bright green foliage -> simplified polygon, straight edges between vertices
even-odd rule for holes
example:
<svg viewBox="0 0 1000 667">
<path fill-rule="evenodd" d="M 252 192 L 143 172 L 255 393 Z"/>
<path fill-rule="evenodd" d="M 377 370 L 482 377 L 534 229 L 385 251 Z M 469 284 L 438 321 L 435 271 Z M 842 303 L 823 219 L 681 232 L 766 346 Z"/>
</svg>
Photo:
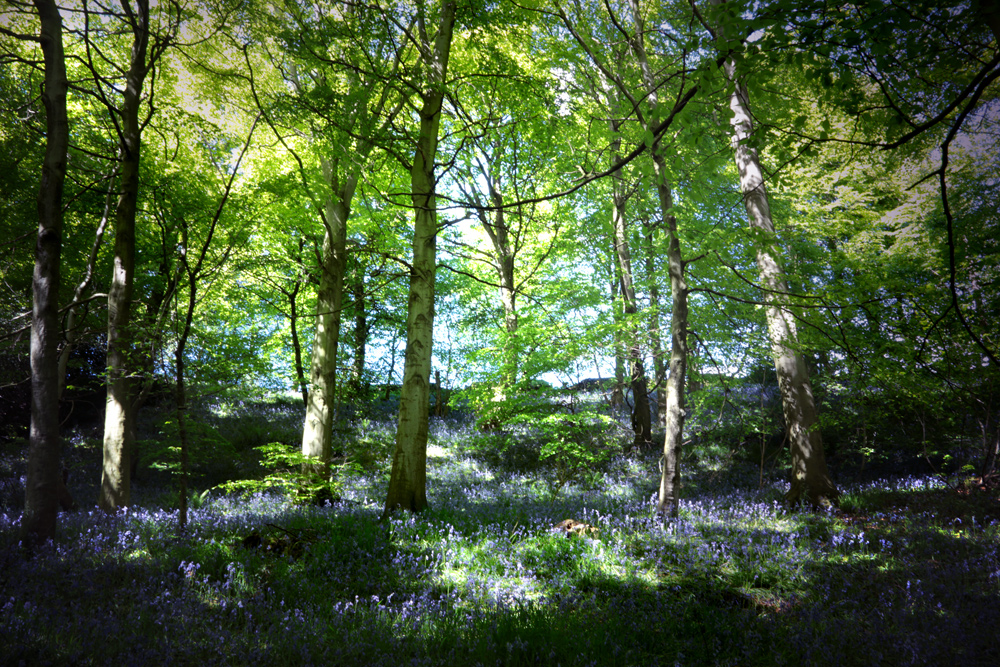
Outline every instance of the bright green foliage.
<svg viewBox="0 0 1000 667">
<path fill-rule="evenodd" d="M 340 499 L 339 476 L 325 473 L 317 458 L 304 455 L 299 449 L 280 443 L 271 443 L 254 449 L 261 451 L 261 464 L 268 472 L 262 479 L 231 480 L 216 487 L 226 493 L 235 493 L 245 496 L 257 493 L 276 490 L 289 494 L 295 504 L 308 505 L 322 505 L 334 502 Z"/>
<path fill-rule="evenodd" d="M 552 414 L 528 421 L 523 417 L 515 422 L 537 430 L 543 442 L 539 460 L 549 468 L 547 481 L 550 494 L 554 498 L 567 483 L 575 483 L 585 487 L 593 487 L 600 478 L 604 467 L 613 457 L 622 451 L 621 441 L 616 432 L 614 419 L 593 409 L 576 413 L 564 414 Z"/>
</svg>

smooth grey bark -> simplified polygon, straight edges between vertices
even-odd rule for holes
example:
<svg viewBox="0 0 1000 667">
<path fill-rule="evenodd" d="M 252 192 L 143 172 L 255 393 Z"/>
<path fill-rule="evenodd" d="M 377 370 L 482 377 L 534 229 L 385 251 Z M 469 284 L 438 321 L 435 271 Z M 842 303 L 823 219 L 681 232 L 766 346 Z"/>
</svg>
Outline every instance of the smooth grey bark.
<svg viewBox="0 0 1000 667">
<path fill-rule="evenodd" d="M 402 109 L 402 102 L 388 112 L 385 119 L 378 118 L 386 108 L 392 87 L 384 83 L 398 76 L 402 52 L 398 51 L 393 62 L 391 73 L 385 75 L 381 89 L 361 77 L 366 76 L 365 64 L 353 61 L 364 59 L 351 52 L 343 65 L 348 79 L 349 101 L 338 107 L 339 117 L 324 116 L 327 126 L 338 129 L 346 144 L 355 143 L 353 150 L 336 149 L 338 155 L 321 158 L 326 191 L 323 215 L 324 233 L 316 311 L 317 320 L 310 360 L 309 388 L 306 394 L 306 413 L 303 428 L 301 450 L 304 455 L 317 458 L 322 468 L 328 471 L 332 454 L 332 437 L 337 405 L 337 363 L 341 330 L 347 254 L 347 225 L 354 196 L 375 142 L 374 136 L 387 128 Z M 333 8 L 338 20 L 349 21 L 355 17 L 358 7 L 349 5 Z M 303 90 L 297 68 L 291 67 L 291 83 L 301 95 Z M 309 75 L 327 84 L 324 73 Z M 268 120 L 279 140 L 284 141 L 273 122 Z M 369 105 L 378 90 L 374 111 Z M 303 171 L 303 182 L 308 190 L 308 182 Z"/>
<path fill-rule="evenodd" d="M 132 403 L 133 381 L 131 370 L 134 335 L 130 328 L 135 264 L 135 229 L 141 153 L 141 126 L 139 116 L 143 85 L 151 66 L 147 59 L 149 40 L 149 0 L 136 0 L 135 10 L 127 2 L 123 3 L 133 37 L 131 56 L 120 110 L 111 109 L 112 116 L 117 116 L 119 137 L 120 192 L 115 212 L 115 246 L 112 277 L 108 298 L 107 364 L 108 368 L 107 398 L 103 446 L 103 463 L 98 505 L 109 513 L 129 505 L 133 423 L 136 414 Z"/>
<path fill-rule="evenodd" d="M 42 98 L 46 112 L 46 144 L 37 202 L 39 218 L 33 278 L 33 302 L 30 347 L 31 379 L 31 411 L 24 513 L 22 521 L 23 543 L 28 548 L 45 542 L 55 537 L 61 482 L 58 407 L 60 384 L 57 347 L 61 333 L 58 311 L 63 214 L 62 203 L 67 161 L 69 130 L 66 102 L 68 86 L 63 47 L 61 17 L 56 3 L 51 0 L 34 0 L 40 23 L 39 39 L 44 59 L 44 80 Z"/>
<path fill-rule="evenodd" d="M 771 213 L 762 169 L 757 151 L 749 143 L 754 131 L 747 90 L 738 76 L 734 59 L 726 58 L 724 72 L 733 90 L 730 101 L 733 148 L 746 212 L 756 243 L 756 258 L 766 305 L 766 318 L 772 353 L 778 380 L 791 455 L 791 483 L 785 499 L 791 504 L 804 500 L 814 506 L 826 506 L 837 501 L 839 493 L 828 474 L 815 403 L 804 359 L 799 349 L 794 316 L 788 302 L 788 286 L 780 261 L 780 251 Z M 714 4 L 721 4 L 722 0 L 712 0 Z"/>
<path fill-rule="evenodd" d="M 687 340 L 688 316 L 688 289 L 685 277 L 685 263 L 682 256 L 675 215 L 665 213 L 669 242 L 667 256 L 672 299 L 671 324 L 671 349 L 666 391 L 665 437 L 658 505 L 658 512 L 674 517 L 678 515 L 681 478 L 680 460 L 686 411 L 685 383 L 689 350 Z M 662 208 L 666 212 L 672 207 L 670 190 L 662 173 L 663 164 L 657 163 L 658 178 L 662 180 L 658 185 Z"/>
<path fill-rule="evenodd" d="M 358 182 L 359 170 L 354 168 L 341 185 L 339 178 L 339 165 L 328 159 L 323 159 L 324 177 L 332 194 L 326 201 L 324 220 L 326 229 L 323 242 L 320 281 L 317 297 L 317 318 L 311 357 L 306 413 L 302 438 L 302 454 L 318 459 L 324 469 L 328 471 L 332 453 L 332 438 L 336 409 L 336 367 L 342 316 L 344 275 L 346 264 L 347 219 L 350 213 L 350 204 Z"/>
<path fill-rule="evenodd" d="M 688 353 L 687 335 L 688 323 L 688 289 L 684 273 L 686 264 L 682 255 L 677 222 L 672 210 L 673 202 L 662 145 L 658 139 L 650 148 L 656 189 L 662 218 L 667 230 L 669 240 L 667 253 L 668 269 L 672 300 L 671 321 L 671 351 L 666 385 L 664 450 L 661 460 L 661 475 L 658 504 L 658 512 L 677 517 L 681 476 L 680 459 L 686 413 L 685 381 Z M 657 88 L 644 43 L 645 27 L 639 0 L 630 0 L 634 31 L 631 40 L 631 49 L 640 67 L 645 87 L 644 93 L 648 101 L 650 119 L 657 116 L 658 99 Z M 652 125 L 646 122 L 645 131 L 652 133 Z"/>
<path fill-rule="evenodd" d="M 414 210 L 414 228 L 407 317 L 407 341 L 395 449 L 384 516 L 398 509 L 420 511 L 426 507 L 426 449 L 428 429 L 431 361 L 433 334 L 437 223 L 435 162 L 447 71 L 456 14 L 456 0 L 445 0 L 441 5 L 438 29 L 432 41 L 426 30 L 423 4 L 418 5 L 419 42 L 425 85 L 421 94 L 420 127 L 411 170 L 411 197 Z"/>
</svg>

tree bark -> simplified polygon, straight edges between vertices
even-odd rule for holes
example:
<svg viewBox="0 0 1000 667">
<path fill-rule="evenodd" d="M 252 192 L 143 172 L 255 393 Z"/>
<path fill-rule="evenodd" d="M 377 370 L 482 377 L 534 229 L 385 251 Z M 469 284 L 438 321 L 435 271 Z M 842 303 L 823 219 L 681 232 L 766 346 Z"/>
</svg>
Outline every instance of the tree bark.
<svg viewBox="0 0 1000 667">
<path fill-rule="evenodd" d="M 33 0 L 40 19 L 40 42 L 44 58 L 44 85 L 42 98 L 46 111 L 46 147 L 37 202 L 39 219 L 33 279 L 33 302 L 30 353 L 32 383 L 30 428 L 24 516 L 22 521 L 23 541 L 27 547 L 43 543 L 55 536 L 61 482 L 58 410 L 59 386 L 57 345 L 60 333 L 58 310 L 63 213 L 62 208 L 63 191 L 66 172 L 69 131 L 66 103 L 68 85 L 63 50 L 61 17 L 56 3 L 51 0 Z"/>
<path fill-rule="evenodd" d="M 612 174 L 612 233 L 616 274 L 621 297 L 624 331 L 618 328 L 622 350 L 627 352 L 629 363 L 629 383 L 633 399 L 631 419 L 634 433 L 633 448 L 644 449 L 651 441 L 651 425 L 647 386 L 643 361 L 641 341 L 636 315 L 638 311 L 628 238 L 628 232 L 625 212 L 627 199 L 623 173 L 619 170 Z M 611 151 L 611 168 L 620 164 L 621 124 L 617 93 L 602 76 L 603 91 L 610 113 L 609 128 L 612 134 Z M 616 381 L 619 369 L 616 365 Z"/>
<path fill-rule="evenodd" d="M 426 448 L 428 428 L 430 379 L 433 331 L 437 220 L 434 168 L 448 63 L 456 14 L 456 0 L 445 0 L 442 4 L 437 33 L 432 44 L 424 29 L 423 5 L 418 5 L 422 52 L 426 85 L 421 97 L 420 128 L 411 171 L 412 202 L 415 216 L 407 318 L 407 340 L 396 443 L 388 492 L 383 517 L 400 508 L 418 512 L 426 507 Z"/>
<path fill-rule="evenodd" d="M 301 395 L 304 407 L 308 407 L 308 383 L 305 376 L 301 343 L 298 331 L 298 312 L 297 299 L 302 283 L 298 278 L 292 290 L 285 292 L 289 302 L 289 311 L 290 333 L 293 350 L 294 365 L 296 382 Z"/>
<path fill-rule="evenodd" d="M 616 192 L 613 216 L 615 246 L 615 250 L 621 277 L 621 292 L 626 329 L 629 366 L 629 382 L 633 397 L 632 416 L 632 426 L 634 433 L 633 447 L 643 449 L 651 443 L 651 422 L 647 386 L 638 321 L 636 315 L 638 311 L 627 235 L 628 231 L 624 214 L 624 201 L 619 202 L 620 195 Z"/>
<path fill-rule="evenodd" d="M 657 424 L 659 428 L 666 428 L 667 402 L 667 389 L 666 385 L 668 365 L 665 361 L 660 329 L 660 296 L 654 261 L 655 243 L 654 245 L 655 226 L 647 221 L 642 224 L 644 228 L 645 250 L 644 259 L 647 279 L 649 283 L 650 304 L 649 315 L 649 330 L 651 350 L 653 358 L 655 382 L 657 401 Z"/>
<path fill-rule="evenodd" d="M 772 352 L 778 379 L 792 460 L 791 483 L 786 499 L 790 504 L 804 500 L 814 506 L 826 506 L 837 501 L 839 493 L 828 474 L 813 394 L 803 356 L 798 348 L 796 324 L 788 302 L 787 282 L 779 260 L 780 253 L 769 206 L 768 196 L 757 151 L 748 144 L 754 132 L 747 91 L 738 77 L 734 60 L 730 58 L 725 61 L 724 72 L 734 89 L 730 99 L 733 132 L 732 141 L 742 194 L 750 225 L 757 242 L 756 258 L 766 304 L 766 317 Z M 722 0 L 713 0 L 714 5 Z"/>
<path fill-rule="evenodd" d="M 616 257 L 611 257 L 612 267 L 611 297 L 613 324 L 613 339 L 615 359 L 614 380 L 610 398 L 610 404 L 612 408 L 617 408 L 625 404 L 625 355 L 624 350 L 623 318 L 622 309 L 618 306 L 621 283 L 620 267 Z"/>
<path fill-rule="evenodd" d="M 135 270 L 135 229 L 141 149 L 141 130 L 139 116 L 143 85 L 150 66 L 146 61 L 149 38 L 149 0 L 137 0 L 135 10 L 129 10 L 133 42 L 120 116 L 120 192 L 115 214 L 115 252 L 111 287 L 108 298 L 108 385 L 104 435 L 102 476 L 99 504 L 104 511 L 113 512 L 129 504 L 133 422 L 135 416 L 132 401 L 132 356 L 134 334 L 130 330 L 133 285 Z"/>
<path fill-rule="evenodd" d="M 323 163 L 324 175 L 330 189 L 324 220 L 326 228 L 323 245 L 320 284 L 317 296 L 317 319 L 310 365 L 310 388 L 307 394 L 307 405 L 302 440 L 302 451 L 304 455 L 318 458 L 324 470 L 328 471 L 332 453 L 332 437 L 336 408 L 336 368 L 342 316 L 344 275 L 346 264 L 347 221 L 359 174 L 355 167 L 342 185 L 338 181 L 339 163 L 325 159 Z"/>
<path fill-rule="evenodd" d="M 353 285 L 354 308 L 355 316 L 354 339 L 354 351 L 353 368 L 351 380 L 352 390 L 355 396 L 364 397 L 367 385 L 364 381 L 364 374 L 369 326 L 367 317 L 365 285 L 365 268 L 360 261 L 356 261 L 355 274 Z"/>
<path fill-rule="evenodd" d="M 633 447 L 640 449 L 651 444 L 651 424 L 646 377 L 644 367 L 640 335 L 636 317 L 638 310 L 635 292 L 625 213 L 624 185 L 619 171 L 614 176 L 614 192 L 613 221 L 615 254 L 619 269 L 621 293 L 626 330 L 629 365 L 629 382 L 633 397 L 632 416 L 632 426 L 634 433 Z M 617 162 L 619 158 L 616 150 L 613 160 Z"/>
<path fill-rule="evenodd" d="M 668 270 L 672 299 L 671 326 L 671 352 L 666 390 L 665 413 L 665 437 L 661 468 L 658 508 L 659 512 L 673 517 L 677 516 L 679 505 L 680 475 L 680 454 L 683 441 L 683 431 L 686 414 L 685 405 L 685 381 L 688 353 L 687 335 L 688 319 L 688 289 L 684 275 L 685 265 L 681 250 L 677 221 L 672 212 L 673 202 L 662 145 L 657 139 L 650 148 L 656 189 L 660 205 L 660 211 L 669 236 L 668 252 Z M 650 118 L 657 118 L 658 93 L 644 44 L 645 30 L 639 0 L 630 0 L 634 31 L 631 41 L 631 47 L 642 72 Z M 645 129 L 650 133 L 653 127 L 647 122 Z"/>
<path fill-rule="evenodd" d="M 504 315 L 504 327 L 507 338 L 503 353 L 502 377 L 505 388 L 516 384 L 519 365 L 519 349 L 517 344 L 518 318 L 516 302 L 515 267 L 515 254 L 510 241 L 510 235 L 503 204 L 503 197 L 497 189 L 498 185 L 492 175 L 486 174 L 486 178 L 490 183 L 492 203 L 496 208 L 493 220 L 489 220 L 489 213 L 483 210 L 479 211 L 480 222 L 490 238 L 495 253 L 500 297 Z"/>
<path fill-rule="evenodd" d="M 310 378 L 302 440 L 302 454 L 319 458 L 323 468 L 328 472 L 332 451 L 332 435 L 337 403 L 337 361 L 341 331 L 346 260 L 347 223 L 354 195 L 375 141 L 374 136 L 389 125 L 402 108 L 402 103 L 389 112 L 380 129 L 373 127 L 387 104 L 390 86 L 383 86 L 373 111 L 369 104 L 376 89 L 373 81 L 364 79 L 365 68 L 359 65 L 357 69 L 348 71 L 350 95 L 358 97 L 340 107 L 338 118 L 325 117 L 326 124 L 343 132 L 342 142 L 352 143 L 351 137 L 358 137 L 352 151 L 339 154 L 336 158 L 323 158 L 323 171 L 328 190 L 324 219 L 325 231 L 320 282 L 317 300 L 317 321 L 310 363 Z M 350 5 L 344 8 L 335 8 L 335 12 L 353 18 L 360 8 Z M 292 82 L 297 90 L 302 91 L 297 72 L 293 70 Z M 392 70 L 395 76 L 399 62 L 398 55 Z"/>
<path fill-rule="evenodd" d="M 666 424 L 658 507 L 659 512 L 674 517 L 678 515 L 681 474 L 680 460 L 686 411 L 685 382 L 688 354 L 687 332 L 688 322 L 688 289 L 684 275 L 685 265 L 683 261 L 675 216 L 666 213 L 670 207 L 670 191 L 666 183 L 662 163 L 657 163 L 658 188 L 670 238 L 668 249 L 668 268 L 672 298 L 671 327 L 671 351 L 666 391 Z"/>
</svg>

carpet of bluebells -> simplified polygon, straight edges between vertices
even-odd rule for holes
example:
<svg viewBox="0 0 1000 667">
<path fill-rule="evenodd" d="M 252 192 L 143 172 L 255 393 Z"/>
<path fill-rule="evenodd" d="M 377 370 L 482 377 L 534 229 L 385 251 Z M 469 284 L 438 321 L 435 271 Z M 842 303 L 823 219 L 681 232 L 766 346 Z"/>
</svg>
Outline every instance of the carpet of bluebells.
<svg viewBox="0 0 1000 667">
<path fill-rule="evenodd" d="M 112 517 L 93 510 L 60 515 L 60 538 L 26 561 L 17 546 L 19 510 L 0 515 L 0 664 L 191 665 L 233 664 L 401 665 L 1000 665 L 1000 521 L 995 491 L 964 499 L 935 477 L 908 477 L 844 486 L 842 509 L 823 513 L 786 510 L 780 502 L 785 483 L 760 483 L 759 470 L 705 456 L 685 463 L 686 484 L 678 519 L 664 522 L 655 515 L 657 456 L 618 456 L 588 485 L 567 485 L 554 497 L 535 472 L 491 464 L 467 445 L 476 432 L 459 422 L 433 421 L 428 474 L 429 509 L 418 515 L 400 513 L 379 522 L 388 479 L 382 468 L 347 475 L 342 500 L 323 507 L 298 507 L 276 493 L 239 497 L 211 494 L 191 513 L 189 529 L 177 534 L 177 513 L 149 503 Z M 589 526 L 576 536 L 552 528 L 566 518 Z M 379 437 L 392 438 L 388 422 L 366 424 Z M 295 545 L 284 550 L 257 544 Z"/>
</svg>

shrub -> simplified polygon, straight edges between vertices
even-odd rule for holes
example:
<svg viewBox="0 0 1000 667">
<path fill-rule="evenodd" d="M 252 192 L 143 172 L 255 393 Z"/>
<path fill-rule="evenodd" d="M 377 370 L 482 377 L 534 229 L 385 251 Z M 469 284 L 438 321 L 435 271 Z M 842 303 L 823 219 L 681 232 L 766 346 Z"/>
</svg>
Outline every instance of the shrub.
<svg viewBox="0 0 1000 667">
<path fill-rule="evenodd" d="M 530 416 L 523 418 L 521 422 L 538 430 L 543 443 L 539 457 L 540 462 L 548 467 L 547 482 L 551 496 L 555 497 L 566 484 L 572 482 L 592 487 L 606 464 L 622 450 L 621 443 L 615 432 L 617 423 L 610 417 L 591 411 L 578 413 L 550 414 L 532 419 Z"/>
<path fill-rule="evenodd" d="M 261 479 L 249 479 L 228 481 L 215 487 L 227 493 L 236 493 L 247 495 L 275 489 L 288 493 L 296 504 L 305 505 L 321 505 L 337 501 L 341 498 L 339 476 L 332 476 L 318 458 L 305 455 L 295 448 L 279 443 L 271 443 L 257 448 L 261 453 L 261 465 L 270 472 Z"/>
</svg>

